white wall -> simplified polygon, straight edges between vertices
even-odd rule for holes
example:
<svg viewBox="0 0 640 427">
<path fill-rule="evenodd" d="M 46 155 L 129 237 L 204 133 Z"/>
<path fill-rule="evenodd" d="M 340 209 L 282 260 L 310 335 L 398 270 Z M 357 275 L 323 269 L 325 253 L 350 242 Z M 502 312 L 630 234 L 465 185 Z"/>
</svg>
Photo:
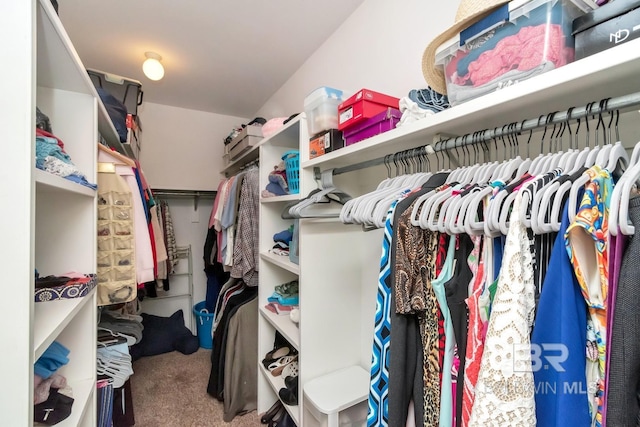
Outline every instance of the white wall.
<svg viewBox="0 0 640 427">
<path fill-rule="evenodd" d="M 192 245 L 194 289 L 193 303 L 195 304 L 205 299 L 206 291 L 206 276 L 203 270 L 204 266 L 203 259 L 203 249 L 208 227 L 208 222 L 214 200 L 205 198 L 199 198 L 197 211 L 194 212 L 194 199 L 164 197 L 168 203 L 173 223 L 177 246 Z M 142 303 L 143 312 L 163 316 L 169 316 L 179 309 L 183 310 L 187 324 L 189 324 L 187 316 L 191 316 L 191 308 L 185 298 L 154 300 L 147 297 Z M 180 293 L 187 291 L 187 282 L 186 277 L 170 278 L 171 292 Z M 175 272 L 188 272 L 187 260 L 180 260 Z"/>
<path fill-rule="evenodd" d="M 150 186 L 154 188 L 198 190 L 216 190 L 221 177 L 220 172 L 223 168 L 223 141 L 233 128 L 247 122 L 247 119 L 164 105 L 144 102 L 139 108 L 142 129 L 141 148 L 139 159 Z"/>
<path fill-rule="evenodd" d="M 348 19 L 258 111 L 257 116 L 268 117 L 284 116 L 303 109 L 304 97 L 318 86 L 328 86 L 356 93 L 361 87 L 399 97 L 406 96 L 410 89 L 427 87 L 421 69 L 422 54 L 428 43 L 440 33 L 453 24 L 458 1 L 445 1 L 403 0 L 398 2 L 385 0 L 366 0 Z"/>
</svg>

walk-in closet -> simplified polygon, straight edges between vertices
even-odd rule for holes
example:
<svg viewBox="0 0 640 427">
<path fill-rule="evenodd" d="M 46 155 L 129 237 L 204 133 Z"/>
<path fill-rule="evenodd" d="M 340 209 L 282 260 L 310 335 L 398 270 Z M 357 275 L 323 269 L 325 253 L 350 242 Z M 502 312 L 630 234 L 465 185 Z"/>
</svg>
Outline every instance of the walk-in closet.
<svg viewBox="0 0 640 427">
<path fill-rule="evenodd" d="M 0 376 L 7 382 L 0 395 L 0 426 L 122 427 L 233 426 L 304 427 L 425 427 L 436 426 L 617 427 L 637 425 L 640 418 L 639 230 L 640 222 L 640 0 L 458 0 L 451 2 L 360 0 L 158 3 L 151 0 L 28 0 L 0 2 L 0 132 L 6 156 L 0 172 L 0 258 L 6 284 L 0 308 L 6 319 L 0 338 L 4 345 Z"/>
</svg>

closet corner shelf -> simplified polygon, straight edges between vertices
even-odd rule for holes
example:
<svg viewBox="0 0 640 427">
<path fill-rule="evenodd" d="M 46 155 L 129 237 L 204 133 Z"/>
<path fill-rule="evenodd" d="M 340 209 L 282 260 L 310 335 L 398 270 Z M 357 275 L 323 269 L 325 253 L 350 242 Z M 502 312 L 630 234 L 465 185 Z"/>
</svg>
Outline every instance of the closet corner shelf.
<svg viewBox="0 0 640 427">
<path fill-rule="evenodd" d="M 73 391 L 73 396 L 74 400 L 70 416 L 56 425 L 60 427 L 74 427 L 79 426 L 85 415 L 92 397 L 95 392 L 96 384 L 95 379 L 91 378 L 78 381 L 70 381 L 70 385 Z"/>
<path fill-rule="evenodd" d="M 300 333 L 299 329 L 290 319 L 288 315 L 278 315 L 268 310 L 262 305 L 259 308 L 261 314 L 275 329 L 279 331 L 290 344 L 293 345 L 296 350 L 300 351 Z"/>
<path fill-rule="evenodd" d="M 277 396 L 281 388 L 285 388 L 284 380 L 281 375 L 279 376 L 274 376 L 261 364 L 263 363 L 258 362 L 259 368 L 263 375 L 269 383 Z M 296 406 L 291 406 L 283 403 L 283 405 L 289 414 L 295 422 L 297 426 L 300 426 L 300 404 Z M 301 395 L 299 393 L 299 398 Z"/>
<path fill-rule="evenodd" d="M 278 145 L 289 146 L 288 140 L 296 141 L 296 147 L 298 147 L 299 141 L 299 130 L 297 126 L 302 124 L 303 119 L 307 120 L 304 112 L 301 112 L 294 118 L 288 122 L 281 128 L 275 133 L 263 139 L 262 143 L 268 143 L 274 145 Z M 285 139 L 282 138 L 285 134 L 288 137 Z M 278 143 L 279 140 L 283 140 L 283 143 Z"/>
<path fill-rule="evenodd" d="M 233 175 L 240 171 L 243 167 L 245 165 L 259 158 L 259 147 L 264 143 L 265 139 L 263 139 L 247 151 L 240 157 L 235 160 L 231 161 L 227 166 L 222 169 L 221 173 L 227 176 Z"/>
<path fill-rule="evenodd" d="M 284 133 L 294 132 L 293 138 L 297 141 L 299 141 L 298 131 L 295 127 L 302 119 L 307 117 L 302 113 L 301 113 L 286 124 L 275 133 L 263 139 L 247 151 L 239 158 L 231 162 L 220 172 L 226 176 L 232 175 L 240 171 L 243 166 L 252 161 L 258 159 L 260 146 L 267 143 L 278 145 L 280 145 L 275 143 Z"/>
<path fill-rule="evenodd" d="M 262 259 L 280 267 L 295 274 L 299 275 L 300 271 L 299 265 L 291 262 L 288 256 L 279 255 L 268 252 L 262 252 L 260 255 Z"/>
<path fill-rule="evenodd" d="M 68 192 L 95 198 L 97 191 L 61 177 L 36 168 L 34 166 L 34 174 L 37 190 L 45 192 Z"/>
<path fill-rule="evenodd" d="M 290 201 L 295 201 L 300 200 L 301 195 L 299 193 L 297 194 L 290 194 L 281 196 L 267 197 L 261 197 L 260 200 L 261 203 L 274 203 Z"/>
<path fill-rule="evenodd" d="M 437 134 L 462 135 L 483 129 L 490 129 L 513 122 L 520 122 L 525 118 L 534 118 L 555 111 L 565 110 L 573 106 L 580 106 L 596 100 L 625 95 L 637 89 L 640 64 L 640 38 L 622 44 L 511 86 L 469 101 L 410 124 L 389 131 L 313 159 L 301 162 L 302 169 L 318 167 L 323 170 L 342 167 L 383 157 L 388 154 L 432 143 Z"/>
<path fill-rule="evenodd" d="M 33 338 L 34 360 L 38 359 L 79 311 L 89 302 L 92 301 L 92 296 L 96 289 L 95 287 L 84 297 L 68 299 L 59 299 L 46 302 L 40 302 L 34 303 L 34 326 Z"/>
</svg>

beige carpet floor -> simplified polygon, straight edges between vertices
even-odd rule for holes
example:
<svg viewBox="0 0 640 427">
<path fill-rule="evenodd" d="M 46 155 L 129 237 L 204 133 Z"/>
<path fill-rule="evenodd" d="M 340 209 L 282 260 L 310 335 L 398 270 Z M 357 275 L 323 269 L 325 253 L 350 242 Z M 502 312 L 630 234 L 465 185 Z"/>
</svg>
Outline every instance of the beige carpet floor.
<svg viewBox="0 0 640 427">
<path fill-rule="evenodd" d="M 207 394 L 206 391 L 211 365 L 210 359 L 211 351 L 200 348 L 197 352 L 191 355 L 185 355 L 175 352 L 149 357 L 144 357 L 133 363 L 134 375 L 131 376 L 131 384 L 136 427 L 204 427 L 227 426 L 231 427 L 260 426 L 259 415 L 254 411 L 242 416 L 236 416 L 230 424 L 223 421 L 223 404 Z"/>
</svg>

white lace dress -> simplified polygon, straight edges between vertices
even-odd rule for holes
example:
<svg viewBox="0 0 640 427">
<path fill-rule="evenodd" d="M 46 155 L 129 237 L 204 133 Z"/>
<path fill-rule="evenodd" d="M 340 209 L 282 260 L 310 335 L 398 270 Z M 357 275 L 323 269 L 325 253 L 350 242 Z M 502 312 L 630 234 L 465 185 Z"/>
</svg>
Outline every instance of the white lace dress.
<svg viewBox="0 0 640 427">
<path fill-rule="evenodd" d="M 519 212 L 522 197 L 519 193 L 515 199 L 505 246 L 496 294 L 492 306 L 482 359 L 469 426 L 485 427 L 490 426 L 510 426 L 515 427 L 536 426 L 534 391 L 534 380 L 532 371 L 530 334 L 533 323 L 535 303 L 532 258 L 529 240 L 526 229 L 520 220 Z"/>
</svg>

